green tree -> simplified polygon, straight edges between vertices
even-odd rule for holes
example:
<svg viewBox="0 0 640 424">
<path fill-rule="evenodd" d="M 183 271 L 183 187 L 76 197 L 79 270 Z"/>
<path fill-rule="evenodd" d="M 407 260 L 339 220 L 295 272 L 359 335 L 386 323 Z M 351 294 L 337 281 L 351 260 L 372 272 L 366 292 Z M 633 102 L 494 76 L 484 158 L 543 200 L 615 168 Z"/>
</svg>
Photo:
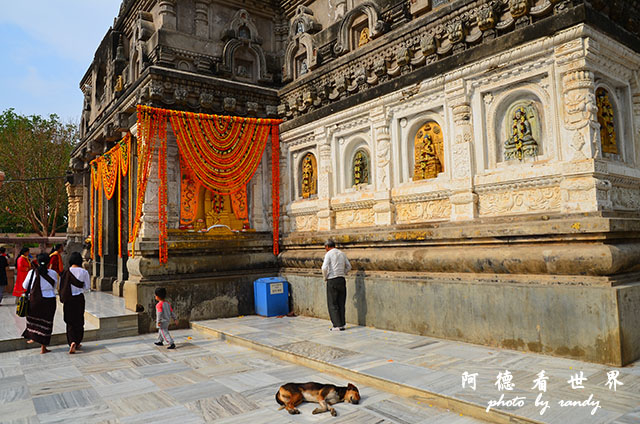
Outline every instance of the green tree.
<svg viewBox="0 0 640 424">
<path fill-rule="evenodd" d="M 61 123 L 57 115 L 50 115 L 47 119 L 40 116 L 23 116 L 15 113 L 13 109 L 9 109 L 0 114 L 0 168 L 5 174 L 5 181 L 0 188 L 0 229 L 5 231 L 10 229 L 27 232 L 32 231 L 42 236 L 52 236 L 67 225 L 67 196 L 64 176 L 68 167 L 71 151 L 77 142 L 78 134 L 77 125 Z"/>
</svg>

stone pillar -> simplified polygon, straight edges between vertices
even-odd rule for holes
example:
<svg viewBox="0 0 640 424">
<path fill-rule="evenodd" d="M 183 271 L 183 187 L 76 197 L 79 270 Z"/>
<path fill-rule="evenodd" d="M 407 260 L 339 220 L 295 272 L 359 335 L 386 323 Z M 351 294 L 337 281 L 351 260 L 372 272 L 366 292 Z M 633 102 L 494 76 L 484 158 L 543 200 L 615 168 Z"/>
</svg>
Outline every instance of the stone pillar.
<svg viewBox="0 0 640 424">
<path fill-rule="evenodd" d="M 446 95 L 450 105 L 454 124 L 454 132 L 449 140 L 452 140 L 450 161 L 452 168 L 451 176 L 453 193 L 450 198 L 451 206 L 451 221 L 471 220 L 477 217 L 477 207 L 478 197 L 473 191 L 473 138 L 471 118 L 471 109 L 464 80 L 459 79 L 448 84 L 445 89 Z"/>
<path fill-rule="evenodd" d="M 565 177 L 560 186 L 562 202 L 561 209 L 562 213 L 589 212 L 612 209 L 609 192 L 612 184 L 603 177 L 607 174 L 607 164 L 601 161 L 602 155 L 600 144 L 599 124 L 597 120 L 597 105 L 595 95 L 595 83 L 594 74 L 590 69 L 591 56 L 598 53 L 589 51 L 593 48 L 587 39 L 579 38 L 557 47 L 555 51 L 558 76 L 563 82 L 562 102 L 564 126 L 563 158 L 569 162 L 565 163 L 563 173 Z"/>
<path fill-rule="evenodd" d="M 319 157 L 318 160 L 318 198 L 317 202 L 318 208 L 318 231 L 325 231 L 335 229 L 335 212 L 332 211 L 330 202 L 332 191 L 331 183 L 333 175 L 333 171 L 331 161 L 331 152 L 330 137 L 327 137 L 324 128 L 318 128 L 315 132 L 315 139 L 318 146 Z"/>
<path fill-rule="evenodd" d="M 176 0 L 161 0 L 159 3 L 160 26 L 162 29 L 175 30 L 176 28 Z"/>
<path fill-rule="evenodd" d="M 209 38 L 209 23 L 208 18 L 209 4 L 209 0 L 196 0 L 195 5 L 195 35 L 199 37 L 205 38 Z"/>
<path fill-rule="evenodd" d="M 370 117 L 373 124 L 373 128 L 375 152 L 375 162 L 373 156 L 371 161 L 372 167 L 375 165 L 375 185 L 376 191 L 374 197 L 376 202 L 373 207 L 376 225 L 385 226 L 392 225 L 395 221 L 395 209 L 391 201 L 391 142 L 391 136 L 389 130 L 389 124 L 386 118 L 384 108 L 381 107 L 372 111 Z"/>
<path fill-rule="evenodd" d="M 281 216 L 281 232 L 286 234 L 292 232 L 291 218 L 289 215 L 290 209 L 283 210 L 281 205 L 290 205 L 292 202 L 293 188 L 295 183 L 294 176 L 297 172 L 293 167 L 289 165 L 290 155 L 289 148 L 281 140 L 280 147 L 280 194 Z"/>
</svg>

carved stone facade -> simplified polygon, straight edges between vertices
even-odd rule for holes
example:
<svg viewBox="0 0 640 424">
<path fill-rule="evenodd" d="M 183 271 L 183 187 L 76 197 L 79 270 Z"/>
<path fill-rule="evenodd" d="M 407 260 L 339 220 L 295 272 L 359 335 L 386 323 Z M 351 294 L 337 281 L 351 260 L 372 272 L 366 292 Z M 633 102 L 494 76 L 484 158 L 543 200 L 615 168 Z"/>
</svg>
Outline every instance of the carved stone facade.
<svg viewBox="0 0 640 424">
<path fill-rule="evenodd" d="M 282 118 L 280 159 L 281 253 L 278 260 L 264 252 L 264 239 L 244 234 L 240 246 L 258 256 L 250 264 L 277 271 L 292 284 L 294 312 L 327 316 L 306 290 L 308 277 L 320 285 L 321 244 L 329 237 L 341 244 L 367 287 L 352 294 L 360 304 L 371 305 L 363 324 L 501 346 L 539 346 L 541 352 L 621 365 L 640 357 L 640 333 L 624 323 L 640 320 L 639 313 L 627 304 L 606 311 L 596 302 L 601 289 L 613 298 L 622 298 L 623 289 L 639 297 L 640 227 L 640 30 L 637 3 L 629 2 L 628 13 L 620 14 L 607 2 L 592 0 L 466 0 L 462 1 L 340 0 L 242 2 L 145 0 L 124 2 L 113 29 L 109 31 L 81 85 L 86 100 L 83 109 L 83 142 L 75 153 L 76 186 L 88 185 L 85 163 L 134 126 L 133 107 L 140 103 L 198 112 Z M 189 271 L 176 261 L 161 271 L 153 260 L 157 230 L 155 187 L 159 182 L 152 177 L 143 220 L 142 259 L 129 259 L 125 288 L 143 296 L 145 283 L 191 272 L 203 281 L 232 263 L 242 266 L 241 253 L 227 252 L 211 240 L 206 253 L 222 252 L 223 260 L 191 263 Z M 446 321 L 429 328 L 420 319 L 422 302 L 411 302 L 410 294 L 400 294 L 398 302 L 413 318 L 399 323 L 389 311 L 372 311 L 400 281 L 415 295 L 432 286 L 438 299 L 428 309 L 435 316 L 460 315 L 460 298 L 474 314 L 464 329 Z M 251 225 L 269 231 L 269 157 L 264 157 L 258 178 L 252 184 Z M 176 252 L 190 252 L 202 241 L 175 232 L 169 246 Z M 553 320 L 536 330 L 537 312 L 558 297 L 570 308 L 552 308 Z M 169 208 L 177 222 L 179 174 L 174 168 Z M 571 314 L 595 324 L 604 315 L 621 325 L 587 330 Z M 494 297 L 509 309 L 509 317 L 487 317 L 480 311 L 497 308 Z M 570 296 L 576 283 L 584 289 L 579 299 Z M 604 338 L 615 341 L 605 351 L 597 346 Z M 565 333 L 577 335 L 563 347 Z M 477 322 L 494 329 L 487 335 Z M 513 322 L 527 323 L 526 328 L 515 328 Z M 86 237 L 86 217 L 81 231 Z"/>
</svg>

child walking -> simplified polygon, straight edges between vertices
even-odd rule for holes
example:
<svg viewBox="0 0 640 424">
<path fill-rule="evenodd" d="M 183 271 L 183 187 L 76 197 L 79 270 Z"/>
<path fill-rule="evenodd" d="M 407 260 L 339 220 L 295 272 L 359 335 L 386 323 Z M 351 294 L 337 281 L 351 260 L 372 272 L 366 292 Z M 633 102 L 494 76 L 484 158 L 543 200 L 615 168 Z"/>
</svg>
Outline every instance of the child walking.
<svg viewBox="0 0 640 424">
<path fill-rule="evenodd" d="M 157 288 L 155 291 L 155 298 L 158 302 L 156 306 L 156 321 L 158 329 L 158 339 L 154 344 L 158 346 L 162 346 L 164 341 L 170 344 L 167 349 L 175 349 L 176 347 L 173 339 L 168 330 L 171 320 L 177 320 L 170 303 L 165 301 L 166 295 L 166 288 Z"/>
</svg>

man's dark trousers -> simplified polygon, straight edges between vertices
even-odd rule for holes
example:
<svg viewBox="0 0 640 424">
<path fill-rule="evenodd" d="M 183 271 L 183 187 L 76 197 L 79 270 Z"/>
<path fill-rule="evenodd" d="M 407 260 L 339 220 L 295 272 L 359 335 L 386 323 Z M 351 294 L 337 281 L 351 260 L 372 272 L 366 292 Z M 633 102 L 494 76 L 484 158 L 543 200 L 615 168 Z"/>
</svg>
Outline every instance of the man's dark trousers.
<svg viewBox="0 0 640 424">
<path fill-rule="evenodd" d="M 346 290 L 346 281 L 344 277 L 338 277 L 327 280 L 327 298 L 329 314 L 334 327 L 343 327 L 346 325 L 345 318 Z"/>
</svg>

